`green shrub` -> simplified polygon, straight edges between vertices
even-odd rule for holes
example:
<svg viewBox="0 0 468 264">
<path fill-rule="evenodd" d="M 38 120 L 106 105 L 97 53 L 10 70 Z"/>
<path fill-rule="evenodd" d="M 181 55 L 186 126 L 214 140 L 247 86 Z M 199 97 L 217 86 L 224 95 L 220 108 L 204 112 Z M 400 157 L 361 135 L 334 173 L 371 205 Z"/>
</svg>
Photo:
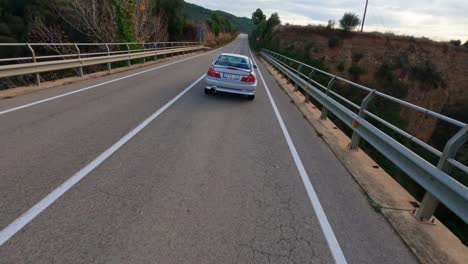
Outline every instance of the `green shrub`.
<svg viewBox="0 0 468 264">
<path fill-rule="evenodd" d="M 422 64 L 411 67 L 411 73 L 410 77 L 414 80 L 420 81 L 421 82 L 425 84 L 421 87 L 424 90 L 436 89 L 440 86 L 444 86 L 444 82 L 440 74 L 435 69 L 433 65 L 428 62 Z"/>
<path fill-rule="evenodd" d="M 136 42 L 134 28 L 135 19 L 135 15 L 134 11 L 137 5 L 132 1 L 127 2 L 121 5 L 117 0 L 113 0 L 113 5 L 116 11 L 116 23 L 119 35 L 119 40 L 122 42 Z"/>
<path fill-rule="evenodd" d="M 345 68 L 345 66 L 343 62 L 340 62 L 342 63 L 338 64 L 337 68 L 339 72 L 344 72 Z"/>
<path fill-rule="evenodd" d="M 356 80 L 358 80 L 361 75 L 365 73 L 365 70 L 358 65 L 356 64 L 354 64 L 348 69 L 348 73 Z"/>
<path fill-rule="evenodd" d="M 334 35 L 329 38 L 328 43 L 329 48 L 331 48 L 338 47 L 342 42 L 341 38 L 337 37 L 339 36 Z"/>
<path fill-rule="evenodd" d="M 353 63 L 358 63 L 364 56 L 364 54 L 360 53 L 353 53 L 352 55 L 352 59 Z"/>
<path fill-rule="evenodd" d="M 458 46 L 457 47 L 461 46 L 461 40 L 450 40 L 450 42 L 449 43 L 454 46 Z"/>
<path fill-rule="evenodd" d="M 384 63 L 377 70 L 375 75 L 378 85 L 381 89 L 381 91 L 389 95 L 393 96 L 397 98 L 404 98 L 407 94 L 408 89 L 406 84 L 400 80 L 395 74 L 394 71 L 397 67 L 397 66 Z"/>
</svg>

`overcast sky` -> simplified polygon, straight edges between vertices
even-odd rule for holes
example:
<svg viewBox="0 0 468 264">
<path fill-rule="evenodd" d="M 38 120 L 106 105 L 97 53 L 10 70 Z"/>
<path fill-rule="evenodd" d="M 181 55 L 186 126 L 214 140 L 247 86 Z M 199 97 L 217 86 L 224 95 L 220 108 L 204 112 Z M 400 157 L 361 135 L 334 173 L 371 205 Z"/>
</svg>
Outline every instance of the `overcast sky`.
<svg viewBox="0 0 468 264">
<path fill-rule="evenodd" d="M 468 40 L 468 0 L 369 0 L 365 31 L 373 31 L 392 32 L 398 34 L 424 36 L 437 40 L 443 40 L 460 39 L 464 41 Z M 344 13 L 348 11 L 356 13 L 362 18 L 365 4 L 365 0 L 188 0 L 187 2 L 194 3 L 213 10 L 222 10 L 238 16 L 251 17 L 252 12 L 257 8 L 261 8 L 268 16 L 274 12 L 278 12 L 283 23 L 306 25 L 311 24 L 326 24 L 329 19 L 339 20 Z"/>
</svg>

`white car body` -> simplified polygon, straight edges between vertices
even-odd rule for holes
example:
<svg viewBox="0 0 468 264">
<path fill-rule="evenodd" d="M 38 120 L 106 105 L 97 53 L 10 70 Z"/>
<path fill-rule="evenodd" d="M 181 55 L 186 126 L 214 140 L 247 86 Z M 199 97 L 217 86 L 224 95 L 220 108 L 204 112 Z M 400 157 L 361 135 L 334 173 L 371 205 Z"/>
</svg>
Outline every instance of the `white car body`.
<svg viewBox="0 0 468 264">
<path fill-rule="evenodd" d="M 237 54 L 223 53 L 213 61 L 207 74 L 206 79 L 206 85 L 205 92 L 210 94 L 218 92 L 221 92 L 245 95 L 250 99 L 254 99 L 257 85 L 257 80 L 255 72 L 256 67 L 249 57 Z"/>
</svg>

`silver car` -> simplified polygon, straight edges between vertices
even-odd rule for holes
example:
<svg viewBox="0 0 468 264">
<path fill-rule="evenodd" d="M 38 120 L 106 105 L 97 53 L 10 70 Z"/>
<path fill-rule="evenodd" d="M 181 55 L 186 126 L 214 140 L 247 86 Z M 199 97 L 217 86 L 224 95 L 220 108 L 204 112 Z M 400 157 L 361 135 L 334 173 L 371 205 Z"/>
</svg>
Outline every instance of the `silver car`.
<svg viewBox="0 0 468 264">
<path fill-rule="evenodd" d="M 223 92 L 244 95 L 246 95 L 249 100 L 253 100 L 255 97 L 255 92 L 257 85 L 257 80 L 255 72 L 256 65 L 254 65 L 249 57 L 237 54 L 223 53 L 213 61 L 206 76 L 206 84 L 205 93 L 210 94 L 218 92 Z"/>
</svg>

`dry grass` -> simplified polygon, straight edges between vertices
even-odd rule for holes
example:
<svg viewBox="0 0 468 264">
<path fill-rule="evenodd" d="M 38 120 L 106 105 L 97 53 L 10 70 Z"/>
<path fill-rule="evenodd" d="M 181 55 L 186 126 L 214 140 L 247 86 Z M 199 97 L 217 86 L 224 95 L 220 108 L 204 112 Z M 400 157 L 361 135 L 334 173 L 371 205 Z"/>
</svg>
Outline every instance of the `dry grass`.
<svg viewBox="0 0 468 264">
<path fill-rule="evenodd" d="M 382 38 L 390 40 L 399 41 L 411 42 L 417 44 L 422 44 L 441 47 L 447 48 L 450 46 L 459 50 L 468 52 L 468 48 L 462 46 L 458 47 L 453 46 L 449 42 L 439 41 L 435 41 L 425 37 L 418 37 L 406 35 L 399 35 L 392 32 L 349 32 L 339 29 L 330 29 L 324 26 L 318 25 L 309 25 L 305 26 L 295 25 L 286 25 L 278 28 L 279 31 L 294 31 L 294 32 L 306 35 L 309 34 L 318 34 L 323 36 L 329 38 L 333 36 L 338 36 L 344 39 L 349 38 L 358 35 L 362 37 L 366 37 L 370 39 L 382 39 Z"/>
</svg>

